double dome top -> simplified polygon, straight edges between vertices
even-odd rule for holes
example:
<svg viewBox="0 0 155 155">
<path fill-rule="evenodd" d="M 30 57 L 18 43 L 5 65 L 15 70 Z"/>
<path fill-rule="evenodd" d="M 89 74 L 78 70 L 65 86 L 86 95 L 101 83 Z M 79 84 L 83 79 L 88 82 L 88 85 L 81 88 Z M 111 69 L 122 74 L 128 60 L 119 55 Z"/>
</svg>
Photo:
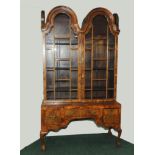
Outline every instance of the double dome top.
<svg viewBox="0 0 155 155">
<path fill-rule="evenodd" d="M 58 6 L 54 8 L 48 13 L 48 15 L 46 21 L 45 20 L 45 13 L 43 10 L 41 13 L 41 17 L 42 23 L 41 28 L 43 32 L 45 32 L 52 28 L 54 24 L 54 20 L 57 15 L 61 13 L 63 13 L 70 17 L 71 21 L 71 26 L 77 33 L 82 32 L 87 32 L 95 16 L 100 15 L 101 15 L 105 16 L 108 22 L 110 30 L 114 35 L 118 35 L 119 33 L 118 16 L 117 14 L 113 14 L 108 10 L 105 8 L 101 8 L 103 7 L 96 8 L 90 11 L 84 19 L 82 25 L 82 26 L 80 29 L 78 22 L 77 17 L 75 13 L 71 8 L 64 6 Z"/>
</svg>

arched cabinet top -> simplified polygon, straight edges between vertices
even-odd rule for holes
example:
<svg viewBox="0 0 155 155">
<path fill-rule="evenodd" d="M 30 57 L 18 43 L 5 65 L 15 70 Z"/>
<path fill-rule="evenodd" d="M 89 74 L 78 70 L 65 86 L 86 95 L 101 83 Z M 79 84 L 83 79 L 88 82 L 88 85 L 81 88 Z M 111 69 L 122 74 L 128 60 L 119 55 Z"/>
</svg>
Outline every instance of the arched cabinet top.
<svg viewBox="0 0 155 155">
<path fill-rule="evenodd" d="M 58 6 L 54 8 L 53 8 L 49 13 L 47 16 L 46 23 L 45 20 L 45 13 L 43 10 L 41 13 L 41 28 L 43 32 L 47 32 L 52 28 L 54 24 L 54 20 L 57 15 L 60 14 L 64 13 L 65 15 L 66 13 L 67 17 L 68 15 L 71 21 L 71 26 L 76 33 L 78 33 L 80 30 L 78 23 L 77 17 L 73 10 L 71 8 L 64 6 Z"/>
<path fill-rule="evenodd" d="M 118 15 L 116 14 L 113 15 L 110 11 L 104 8 L 98 7 L 100 8 L 96 8 L 90 11 L 87 15 L 83 21 L 82 26 L 82 31 L 85 33 L 87 33 L 89 30 L 92 24 L 93 19 L 98 15 L 102 15 L 106 17 L 107 19 L 110 30 L 114 35 L 118 35 L 120 31 L 119 29 L 118 22 Z"/>
</svg>

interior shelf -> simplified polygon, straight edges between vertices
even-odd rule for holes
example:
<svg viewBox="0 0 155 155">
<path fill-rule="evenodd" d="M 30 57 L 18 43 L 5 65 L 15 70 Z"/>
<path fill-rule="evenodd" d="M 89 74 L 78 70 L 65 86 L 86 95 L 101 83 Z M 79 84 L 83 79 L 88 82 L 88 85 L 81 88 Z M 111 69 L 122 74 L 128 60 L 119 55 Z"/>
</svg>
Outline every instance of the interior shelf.
<svg viewBox="0 0 155 155">
<path fill-rule="evenodd" d="M 59 88 L 55 88 L 56 93 L 57 92 L 76 92 L 77 90 L 77 88 L 75 89 L 72 88 L 71 90 L 70 87 L 57 87 Z M 47 92 L 54 92 L 54 90 L 54 89 L 50 89 L 46 89 Z"/>
<path fill-rule="evenodd" d="M 67 34 L 63 35 L 55 35 L 54 38 L 57 39 L 70 39 L 70 34 L 67 35 Z"/>
<path fill-rule="evenodd" d="M 97 61 L 106 61 L 108 59 L 106 58 L 95 58 L 92 60 Z"/>
<path fill-rule="evenodd" d="M 85 48 L 86 51 L 91 51 L 91 48 Z"/>
<path fill-rule="evenodd" d="M 54 60 L 59 61 L 70 61 L 70 59 L 68 58 L 57 58 Z"/>
<path fill-rule="evenodd" d="M 93 68 L 93 70 L 106 70 L 106 68 Z M 91 68 L 85 68 L 85 71 L 91 71 Z M 108 68 L 108 70 L 114 70 L 114 68 Z"/>
<path fill-rule="evenodd" d="M 94 81 L 105 81 L 107 79 L 91 79 Z"/>
<path fill-rule="evenodd" d="M 61 81 L 70 81 L 70 79 L 55 79 L 56 82 Z"/>
<path fill-rule="evenodd" d="M 54 69 L 57 70 L 70 70 L 71 69 L 73 71 L 77 71 L 78 69 L 76 66 L 75 68 L 73 67 L 69 68 L 71 67 L 47 67 L 46 70 L 49 71 L 54 71 Z"/>
</svg>

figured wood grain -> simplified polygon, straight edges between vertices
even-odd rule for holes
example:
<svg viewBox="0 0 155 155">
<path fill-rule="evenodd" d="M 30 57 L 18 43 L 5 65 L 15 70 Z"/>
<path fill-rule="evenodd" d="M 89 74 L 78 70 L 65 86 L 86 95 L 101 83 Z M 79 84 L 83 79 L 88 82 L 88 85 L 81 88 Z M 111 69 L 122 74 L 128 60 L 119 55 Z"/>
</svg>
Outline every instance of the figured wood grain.
<svg viewBox="0 0 155 155">
<path fill-rule="evenodd" d="M 68 7 L 64 6 L 58 6 L 51 10 L 47 16 L 46 21 L 45 20 L 45 13 L 43 10 L 41 13 L 41 28 L 43 36 L 43 68 L 44 98 L 41 107 L 41 129 L 40 133 L 41 147 L 42 150 L 45 150 L 45 136 L 51 131 L 58 131 L 63 128 L 66 128 L 71 121 L 78 120 L 89 119 L 94 121 L 96 125 L 104 128 L 109 130 L 109 133 L 111 133 L 111 128 L 118 132 L 117 141 L 118 146 L 120 144 L 121 128 L 121 104 L 116 101 L 117 81 L 117 73 L 118 51 L 118 35 L 120 31 L 119 28 L 119 19 L 117 14 L 113 14 L 108 10 L 104 8 L 97 8 L 90 11 L 84 20 L 81 29 L 78 24 L 77 17 L 73 10 Z M 70 19 L 70 26 L 74 33 L 78 39 L 78 44 L 76 49 L 72 49 L 70 46 L 70 58 L 63 58 L 67 61 L 70 60 L 69 69 L 70 75 L 73 69 L 71 65 L 72 53 L 71 55 L 72 50 L 78 50 L 78 68 L 74 70 L 78 72 L 78 79 L 77 88 L 72 88 L 71 83 L 72 76 L 69 77 L 70 85 L 69 90 L 70 94 L 68 99 L 55 99 L 55 87 L 57 81 L 66 81 L 69 79 L 56 79 L 54 74 L 54 88 L 47 88 L 47 82 L 46 71 L 53 71 L 55 75 L 56 67 L 46 69 L 46 64 L 45 41 L 45 37 L 54 27 L 54 23 L 55 17 L 60 14 L 66 14 Z M 93 56 L 94 44 L 93 45 L 94 40 L 106 40 L 106 36 L 101 36 L 97 38 L 94 38 L 93 33 L 92 23 L 94 18 L 99 15 L 102 15 L 106 17 L 108 23 L 109 31 L 114 35 L 115 39 L 115 45 L 114 49 L 107 46 L 107 54 L 109 50 L 114 50 L 114 88 L 109 88 L 106 82 L 106 98 L 99 98 L 93 99 L 93 81 L 107 81 L 108 74 L 107 70 L 108 66 L 108 59 L 104 61 L 107 61 L 106 71 L 106 79 L 98 79 L 93 77 L 93 71 L 94 67 L 93 65 L 94 61 L 102 61 L 103 58 L 97 58 L 96 60 Z M 86 76 L 86 70 L 92 71 L 91 74 L 91 99 L 85 99 L 85 86 L 87 81 Z M 86 48 L 85 44 L 86 40 L 85 36 L 92 27 L 92 41 L 91 48 Z M 85 59 L 85 55 L 86 51 L 92 52 L 91 59 L 92 63 L 91 68 L 86 68 Z M 71 32 L 68 37 L 68 35 L 56 35 L 54 32 L 54 39 L 70 39 L 71 37 Z M 51 91 L 54 90 L 54 99 L 47 99 L 47 91 Z M 77 99 L 71 99 L 71 90 L 77 90 Z M 107 98 L 108 89 L 114 91 L 114 96 L 110 98 Z M 58 58 L 54 60 L 54 64 L 58 61 L 62 61 L 62 59 Z M 71 40 L 69 44 L 71 47 Z M 113 71 L 113 69 L 110 70 Z"/>
</svg>

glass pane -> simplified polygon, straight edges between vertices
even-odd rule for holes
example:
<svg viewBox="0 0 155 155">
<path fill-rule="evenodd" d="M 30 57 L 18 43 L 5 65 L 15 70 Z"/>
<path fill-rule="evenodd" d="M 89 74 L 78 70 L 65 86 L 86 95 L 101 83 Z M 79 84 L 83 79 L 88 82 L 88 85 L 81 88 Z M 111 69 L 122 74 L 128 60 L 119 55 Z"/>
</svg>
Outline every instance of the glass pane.
<svg viewBox="0 0 155 155">
<path fill-rule="evenodd" d="M 73 52 L 72 50 L 72 54 L 71 65 L 72 68 L 77 68 L 78 66 L 78 51 L 74 50 Z"/>
<path fill-rule="evenodd" d="M 56 70 L 56 79 L 69 79 L 70 77 L 70 71 L 68 70 Z"/>
<path fill-rule="evenodd" d="M 106 79 L 106 70 L 94 70 L 93 73 L 93 78 L 96 79 Z"/>
<path fill-rule="evenodd" d="M 47 51 L 46 49 L 46 67 L 49 68 L 54 67 L 54 52 L 53 52 L 50 50 Z"/>
<path fill-rule="evenodd" d="M 72 91 L 71 94 L 71 99 L 76 99 L 77 97 L 77 91 Z"/>
<path fill-rule="evenodd" d="M 103 81 L 99 80 L 100 81 L 93 81 L 93 90 L 105 90 L 106 86 L 106 81 L 104 79 Z"/>
<path fill-rule="evenodd" d="M 46 34 L 45 39 L 45 43 L 46 45 L 50 45 L 53 44 L 54 40 L 54 38 L 53 40 L 54 36 L 53 29 L 51 31 Z"/>
<path fill-rule="evenodd" d="M 106 40 L 98 40 L 94 41 L 94 58 L 104 58 L 104 60 L 107 56 L 107 53 Z"/>
<path fill-rule="evenodd" d="M 91 71 L 85 71 L 85 89 L 90 89 L 91 87 Z"/>
<path fill-rule="evenodd" d="M 114 71 L 113 70 L 109 70 L 108 73 L 108 88 L 114 88 Z"/>
<path fill-rule="evenodd" d="M 47 99 L 50 100 L 54 99 L 54 92 L 52 91 L 47 91 Z"/>
<path fill-rule="evenodd" d="M 114 50 L 109 50 L 108 54 L 109 56 L 108 60 L 109 58 L 108 62 L 108 65 L 109 69 L 115 68 L 114 67 Z"/>
<path fill-rule="evenodd" d="M 56 83 L 56 89 L 55 87 L 57 93 L 58 90 L 59 91 L 70 91 L 70 82 L 68 81 L 56 81 L 55 85 Z"/>
<path fill-rule="evenodd" d="M 56 81 L 56 87 L 55 92 L 56 90 L 55 95 L 55 99 L 69 99 L 70 97 L 70 91 L 69 93 L 70 89 L 70 82 L 68 81 Z"/>
<path fill-rule="evenodd" d="M 57 35 L 62 35 L 69 34 L 70 30 L 70 18 L 65 14 L 61 13 L 59 14 L 55 17 L 54 26 L 56 36 Z"/>
<path fill-rule="evenodd" d="M 91 91 L 89 90 L 87 91 L 86 89 L 85 93 L 85 97 L 86 99 L 90 99 L 91 97 Z"/>
<path fill-rule="evenodd" d="M 93 91 L 93 98 L 95 99 L 99 98 L 100 99 L 106 98 L 106 91 Z"/>
<path fill-rule="evenodd" d="M 55 95 L 57 96 L 55 96 L 57 100 L 58 99 L 69 99 L 70 97 L 70 92 L 64 91 L 60 91 L 62 92 L 56 92 L 56 94 Z"/>
<path fill-rule="evenodd" d="M 94 69 L 106 69 L 106 66 L 107 62 L 105 61 L 95 60 L 94 63 Z"/>
<path fill-rule="evenodd" d="M 78 71 L 72 71 L 71 85 L 72 89 L 77 89 L 78 77 Z"/>
<path fill-rule="evenodd" d="M 114 94 L 114 90 L 108 90 L 108 98 L 113 98 Z"/>
<path fill-rule="evenodd" d="M 67 39 L 55 39 L 56 50 L 55 54 L 56 52 L 56 58 L 69 58 L 70 56 L 70 51 L 69 40 Z"/>
<path fill-rule="evenodd" d="M 93 33 L 94 37 L 97 37 L 102 36 L 100 37 L 106 36 L 107 32 L 107 20 L 105 16 L 101 15 L 98 15 L 94 18 L 93 23 L 93 31 L 94 35 Z"/>
<path fill-rule="evenodd" d="M 46 59 L 46 67 L 54 67 L 54 49 L 53 51 L 54 47 L 53 33 L 52 29 L 50 32 L 45 35 L 45 44 L 46 42 L 45 46 L 45 50 L 46 52 L 45 51 Z"/>
<path fill-rule="evenodd" d="M 91 68 L 91 52 L 89 51 L 85 51 L 85 68 Z"/>
<path fill-rule="evenodd" d="M 115 37 L 114 36 L 110 31 L 109 29 L 109 37 L 108 35 L 109 41 L 109 46 L 110 48 L 114 48 L 115 46 Z"/>
<path fill-rule="evenodd" d="M 70 62 L 68 61 L 56 61 L 56 66 L 54 67 L 59 68 L 66 68 L 67 69 L 68 67 L 68 70 L 70 66 Z"/>
<path fill-rule="evenodd" d="M 53 89 L 54 87 L 54 83 L 53 79 L 54 81 L 54 76 L 53 71 L 46 71 L 46 75 L 47 81 L 46 79 L 47 89 Z"/>
</svg>

